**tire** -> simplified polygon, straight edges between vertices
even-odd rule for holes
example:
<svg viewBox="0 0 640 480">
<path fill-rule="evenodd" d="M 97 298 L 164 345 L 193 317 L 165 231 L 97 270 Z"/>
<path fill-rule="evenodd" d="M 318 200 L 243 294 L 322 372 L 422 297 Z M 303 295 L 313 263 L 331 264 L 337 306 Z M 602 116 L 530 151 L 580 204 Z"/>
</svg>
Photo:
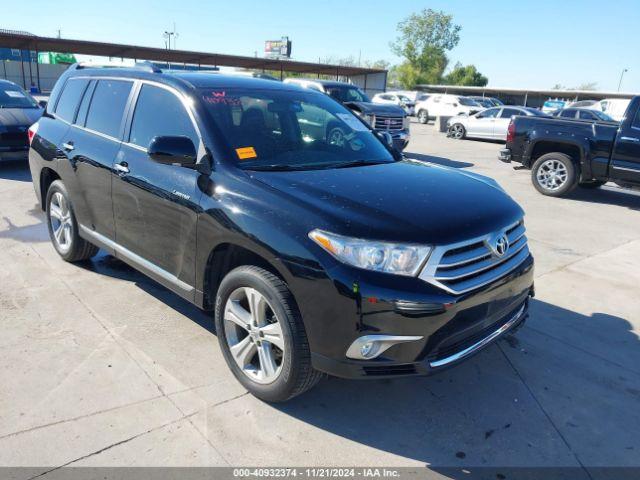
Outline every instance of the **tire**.
<svg viewBox="0 0 640 480">
<path fill-rule="evenodd" d="M 427 110 L 421 109 L 417 114 L 418 119 L 419 123 L 423 124 L 427 124 L 429 119 L 429 114 Z"/>
<path fill-rule="evenodd" d="M 242 266 L 233 270 L 224 277 L 217 292 L 215 310 L 215 323 L 218 339 L 226 361 L 237 380 L 253 395 L 267 402 L 283 402 L 303 393 L 311 388 L 322 378 L 323 374 L 313 369 L 308 342 L 302 319 L 291 292 L 282 280 L 264 269 L 254 266 Z M 259 295 L 264 299 L 264 315 L 252 315 L 253 311 L 262 310 L 248 305 L 250 301 L 255 305 L 259 305 Z"/>
<path fill-rule="evenodd" d="M 548 196 L 557 197 L 561 197 L 566 195 L 576 188 L 578 181 L 578 173 L 574 163 L 571 157 L 562 153 L 554 152 L 543 155 L 537 159 L 533 165 L 531 175 L 532 182 L 535 188 L 541 193 Z"/>
<path fill-rule="evenodd" d="M 589 182 L 580 183 L 577 185 L 581 188 L 588 189 L 596 189 L 602 186 L 607 182 L 604 181 L 593 181 Z"/>
<path fill-rule="evenodd" d="M 55 249 L 62 259 L 68 262 L 78 262 L 88 260 L 97 254 L 100 249 L 79 236 L 78 231 L 78 225 L 68 193 L 62 181 L 56 180 L 50 186 L 47 192 L 46 199 L 46 217 L 48 229 L 51 241 Z"/>
<path fill-rule="evenodd" d="M 463 140 L 466 136 L 466 130 L 465 128 L 462 124 L 458 123 L 454 123 L 449 129 L 449 136 L 454 139 L 459 140 Z"/>
</svg>

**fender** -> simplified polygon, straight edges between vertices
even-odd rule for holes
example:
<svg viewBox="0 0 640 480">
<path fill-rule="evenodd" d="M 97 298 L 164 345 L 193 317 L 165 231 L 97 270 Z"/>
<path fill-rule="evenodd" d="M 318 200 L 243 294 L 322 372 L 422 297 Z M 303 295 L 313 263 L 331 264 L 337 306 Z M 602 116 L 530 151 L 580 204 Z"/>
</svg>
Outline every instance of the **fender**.
<svg viewBox="0 0 640 480">
<path fill-rule="evenodd" d="M 576 161 L 576 165 L 579 169 L 581 180 L 589 180 L 593 178 L 591 164 L 592 158 L 590 140 L 586 138 L 582 139 L 568 137 L 562 138 L 563 132 L 555 132 L 549 137 L 538 136 L 534 130 L 528 141 L 523 157 L 526 161 L 525 165 L 531 168 L 534 160 L 543 154 L 547 153 L 556 152 L 567 153 L 571 152 Z M 542 153 L 537 154 L 536 150 L 537 146 L 542 148 Z M 578 150 L 578 158 L 575 158 L 574 150 Z M 574 134 L 567 134 L 572 136 Z M 550 145 L 543 145 L 546 143 Z M 534 152 L 536 154 L 534 159 Z"/>
</svg>

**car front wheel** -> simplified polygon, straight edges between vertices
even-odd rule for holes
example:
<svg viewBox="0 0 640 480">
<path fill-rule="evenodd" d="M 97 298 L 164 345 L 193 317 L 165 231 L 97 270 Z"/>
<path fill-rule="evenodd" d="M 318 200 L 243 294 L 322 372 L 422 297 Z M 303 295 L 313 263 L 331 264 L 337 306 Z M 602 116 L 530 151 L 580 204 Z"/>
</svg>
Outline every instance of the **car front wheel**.
<svg viewBox="0 0 640 480">
<path fill-rule="evenodd" d="M 457 140 L 459 140 L 464 139 L 466 135 L 466 131 L 463 125 L 459 123 L 456 123 L 451 126 L 449 130 L 449 136 Z"/>
<path fill-rule="evenodd" d="M 315 385 L 323 375 L 312 367 L 309 347 L 303 323 L 292 294 L 282 280 L 264 269 L 253 266 L 241 266 L 231 271 L 222 281 L 216 297 L 215 318 L 216 332 L 226 361 L 235 376 L 251 394 L 268 402 L 282 402 L 301 394 Z"/>
</svg>

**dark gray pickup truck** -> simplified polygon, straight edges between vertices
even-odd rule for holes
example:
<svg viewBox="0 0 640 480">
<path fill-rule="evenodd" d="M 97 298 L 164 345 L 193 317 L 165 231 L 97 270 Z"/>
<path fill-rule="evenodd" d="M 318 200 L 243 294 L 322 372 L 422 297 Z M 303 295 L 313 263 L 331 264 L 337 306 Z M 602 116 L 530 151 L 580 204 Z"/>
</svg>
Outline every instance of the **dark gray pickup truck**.
<svg viewBox="0 0 640 480">
<path fill-rule="evenodd" d="M 640 95 L 631 100 L 622 122 L 592 122 L 551 117 L 524 116 L 514 117 L 508 128 L 506 147 L 499 152 L 499 159 L 504 162 L 517 162 L 530 169 L 533 184 L 538 191 L 546 195 L 559 197 L 568 193 L 576 187 L 596 188 L 610 181 L 627 188 L 640 188 Z"/>
</svg>

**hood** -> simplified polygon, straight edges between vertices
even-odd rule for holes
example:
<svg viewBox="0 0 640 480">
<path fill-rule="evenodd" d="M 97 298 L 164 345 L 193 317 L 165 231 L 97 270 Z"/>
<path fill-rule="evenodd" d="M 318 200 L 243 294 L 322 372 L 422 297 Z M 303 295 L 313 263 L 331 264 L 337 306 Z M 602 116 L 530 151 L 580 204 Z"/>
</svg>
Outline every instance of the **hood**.
<svg viewBox="0 0 640 480">
<path fill-rule="evenodd" d="M 368 239 L 439 245 L 455 243 L 496 231 L 518 221 L 523 215 L 522 209 L 490 179 L 470 173 L 414 160 L 405 160 L 396 163 L 337 169 L 284 172 L 251 172 L 251 176 L 274 190 L 277 194 L 308 210 L 310 215 L 299 222 L 318 222 L 308 227 L 325 229 L 339 234 Z"/>
<path fill-rule="evenodd" d="M 40 108 L 0 108 L 0 126 L 11 127 L 29 127 L 39 119 L 44 111 Z"/>
<path fill-rule="evenodd" d="M 387 116 L 405 116 L 405 110 L 399 106 L 388 104 L 377 104 L 366 102 L 347 102 L 343 105 L 353 110 L 359 110 L 365 114 L 369 114 Z"/>
</svg>

